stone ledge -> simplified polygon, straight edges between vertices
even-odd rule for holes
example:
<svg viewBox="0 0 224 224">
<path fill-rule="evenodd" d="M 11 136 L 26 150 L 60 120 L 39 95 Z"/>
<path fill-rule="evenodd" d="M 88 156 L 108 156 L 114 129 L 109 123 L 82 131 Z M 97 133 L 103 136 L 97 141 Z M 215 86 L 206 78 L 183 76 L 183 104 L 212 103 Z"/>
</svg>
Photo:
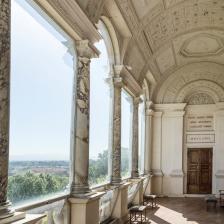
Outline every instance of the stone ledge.
<svg viewBox="0 0 224 224">
<path fill-rule="evenodd" d="M 13 223 L 17 221 L 25 218 L 26 216 L 27 215 L 23 212 L 15 212 L 14 215 L 11 216 L 7 218 L 1 219 L 0 220 L 0 224 L 8 224 Z"/>
<path fill-rule="evenodd" d="M 0 224 L 34 224 L 38 221 L 47 216 L 44 214 L 27 214 L 27 215 L 23 212 L 16 212 L 14 215 L 8 218 L 0 220 Z"/>
<path fill-rule="evenodd" d="M 86 204 L 90 201 L 98 200 L 101 197 L 106 193 L 104 192 L 92 192 L 92 194 L 90 195 L 82 195 L 75 197 L 71 197 L 69 198 L 69 202 L 73 204 Z"/>
<path fill-rule="evenodd" d="M 34 224 L 38 221 L 39 221 L 47 216 L 44 214 L 29 214 L 23 219 L 12 223 L 15 224 Z"/>
<path fill-rule="evenodd" d="M 0 219 L 0 224 L 34 224 L 38 221 L 47 216 L 44 214 L 27 214 L 27 215 L 23 212 L 16 212 L 14 215 L 8 218 L 1 220 Z"/>
</svg>

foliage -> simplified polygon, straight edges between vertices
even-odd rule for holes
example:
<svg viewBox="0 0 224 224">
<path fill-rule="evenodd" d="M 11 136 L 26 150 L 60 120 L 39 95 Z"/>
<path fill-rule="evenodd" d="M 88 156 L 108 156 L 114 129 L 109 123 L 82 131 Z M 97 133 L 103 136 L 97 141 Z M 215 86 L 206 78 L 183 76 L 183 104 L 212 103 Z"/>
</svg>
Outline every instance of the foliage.
<svg viewBox="0 0 224 224">
<path fill-rule="evenodd" d="M 68 177 L 64 177 L 55 175 L 47 174 L 35 174 L 31 172 L 27 171 L 24 175 L 19 174 L 14 176 L 10 176 L 9 178 L 8 193 L 9 200 L 13 202 L 14 203 L 19 201 L 26 200 L 31 198 L 49 194 L 56 192 L 59 192 L 65 190 L 68 183 L 69 182 Z"/>
<path fill-rule="evenodd" d="M 101 153 L 98 154 L 98 158 L 96 160 L 90 159 L 89 164 L 89 184 L 92 185 L 96 185 L 102 183 L 106 181 L 108 176 L 108 151 L 106 150 Z"/>
<path fill-rule="evenodd" d="M 89 168 L 89 181 L 90 185 L 96 185 L 101 184 L 107 181 L 108 179 L 108 150 L 105 150 L 101 153 L 99 153 L 97 159 L 93 160 L 94 159 L 90 159 Z M 131 168 L 130 165 L 130 153 L 128 149 L 126 148 L 122 148 L 121 153 L 121 160 L 122 158 L 121 167 L 121 173 L 122 177 L 126 177 L 129 176 Z"/>
<path fill-rule="evenodd" d="M 15 203 L 30 199 L 63 191 L 68 187 L 69 181 L 69 161 L 10 161 L 8 193 L 9 200 Z M 90 159 L 89 164 L 89 183 L 91 186 L 98 185 L 104 183 L 108 180 L 108 164 L 109 160 L 108 155 L 108 150 L 105 150 L 101 153 L 99 153 L 97 159 Z M 130 172 L 130 153 L 128 149 L 122 148 L 122 153 L 121 157 L 122 161 L 121 166 L 122 177 L 127 177 Z"/>
</svg>

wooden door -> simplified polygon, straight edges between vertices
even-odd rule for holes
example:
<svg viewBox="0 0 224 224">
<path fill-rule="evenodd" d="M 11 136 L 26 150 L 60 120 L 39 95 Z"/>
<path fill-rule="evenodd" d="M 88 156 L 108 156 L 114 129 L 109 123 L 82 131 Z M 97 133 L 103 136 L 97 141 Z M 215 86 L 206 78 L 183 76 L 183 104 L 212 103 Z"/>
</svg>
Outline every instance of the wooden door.
<svg viewBox="0 0 224 224">
<path fill-rule="evenodd" d="M 187 182 L 187 193 L 190 194 L 211 194 L 212 188 L 212 149 L 188 149 L 188 161 Z"/>
</svg>

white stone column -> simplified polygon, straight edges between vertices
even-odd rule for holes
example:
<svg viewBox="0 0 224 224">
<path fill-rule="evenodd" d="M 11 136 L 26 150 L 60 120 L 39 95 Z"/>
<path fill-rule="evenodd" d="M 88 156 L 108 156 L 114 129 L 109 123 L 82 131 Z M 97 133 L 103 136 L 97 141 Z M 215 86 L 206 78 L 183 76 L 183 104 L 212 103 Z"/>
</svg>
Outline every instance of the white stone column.
<svg viewBox="0 0 224 224">
<path fill-rule="evenodd" d="M 138 168 L 139 160 L 139 155 L 138 157 L 139 151 L 139 143 L 138 145 L 139 137 L 139 119 L 138 114 L 139 110 L 140 97 L 137 97 L 133 98 L 133 112 L 132 129 L 132 166 L 131 177 L 134 178 L 138 178 L 139 176 L 139 166 Z"/>
<path fill-rule="evenodd" d="M 112 127 L 112 135 L 111 164 L 112 168 L 111 171 L 111 175 L 110 179 L 111 183 L 112 184 L 116 185 L 121 183 L 121 96 L 122 82 L 122 78 L 119 76 L 115 76 L 112 80 L 112 89 L 113 109 L 113 113 L 112 120 L 113 118 Z"/>
<path fill-rule="evenodd" d="M 152 104 L 153 103 L 148 101 L 146 102 L 145 115 L 145 152 L 144 169 L 144 173 L 145 175 L 153 173 L 152 172 L 152 142 L 153 124 L 152 126 L 153 111 L 151 108 Z"/>
<path fill-rule="evenodd" d="M 73 127 L 71 137 L 71 148 L 73 171 L 73 179 L 71 189 L 71 196 L 78 196 L 86 194 L 90 192 L 88 181 L 89 165 L 89 111 L 90 99 L 89 95 L 90 89 L 90 62 L 91 58 L 97 56 L 96 51 L 93 47 L 90 47 L 89 42 L 86 40 L 76 42 L 77 54 L 78 54 L 77 75 L 74 86 L 73 105 Z"/>
<path fill-rule="evenodd" d="M 0 13 L 1 17 L 0 34 L 0 220 L 11 216 L 15 213 L 13 211 L 10 207 L 11 203 L 7 199 L 8 176 L 9 156 L 9 131 L 10 109 L 10 13 L 11 9 L 10 0 L 4 0 L 0 2 Z"/>
</svg>

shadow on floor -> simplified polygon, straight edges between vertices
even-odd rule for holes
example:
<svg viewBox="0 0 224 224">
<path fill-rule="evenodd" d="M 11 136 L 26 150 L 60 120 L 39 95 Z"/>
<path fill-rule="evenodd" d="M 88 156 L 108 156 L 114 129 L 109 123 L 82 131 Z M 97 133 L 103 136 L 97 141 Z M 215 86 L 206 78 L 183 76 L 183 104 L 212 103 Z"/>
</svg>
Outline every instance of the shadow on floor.
<svg viewBox="0 0 224 224">
<path fill-rule="evenodd" d="M 224 207 L 220 208 L 218 205 L 216 210 L 213 208 L 209 209 L 209 211 L 206 210 L 205 202 L 203 198 L 161 198 L 158 200 L 159 208 L 149 209 L 147 212 L 147 216 L 150 220 L 152 224 L 224 224 Z"/>
</svg>

